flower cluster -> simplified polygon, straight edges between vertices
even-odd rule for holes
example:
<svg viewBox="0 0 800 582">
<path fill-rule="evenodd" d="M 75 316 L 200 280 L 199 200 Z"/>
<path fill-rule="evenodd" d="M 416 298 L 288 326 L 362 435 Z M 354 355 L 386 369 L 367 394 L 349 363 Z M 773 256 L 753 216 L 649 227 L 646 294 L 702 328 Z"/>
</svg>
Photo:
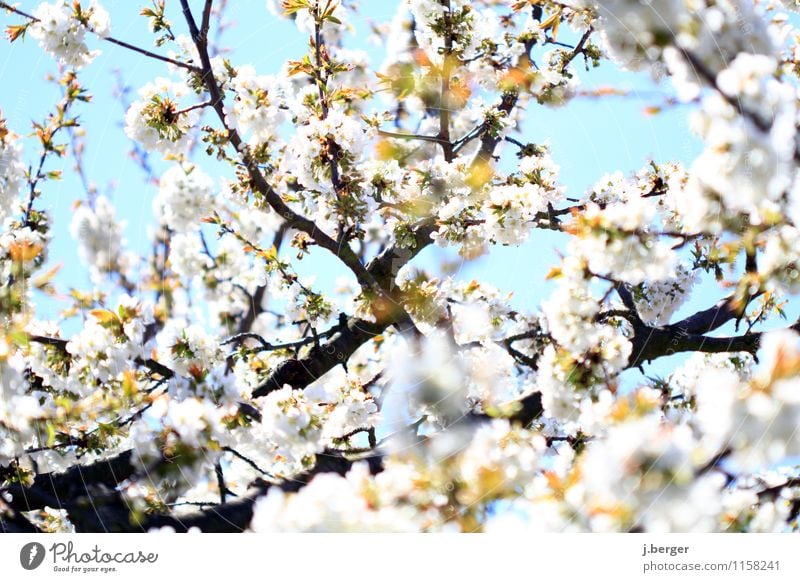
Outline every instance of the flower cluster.
<svg viewBox="0 0 800 582">
<path fill-rule="evenodd" d="M 570 228 L 575 237 L 570 242 L 569 248 L 576 256 L 584 258 L 590 271 L 596 275 L 613 276 L 621 280 L 636 284 L 648 280 L 659 281 L 673 276 L 677 257 L 666 241 L 651 232 L 656 213 L 656 207 L 640 195 L 622 199 L 624 203 L 611 203 L 602 206 L 596 203 L 589 203 L 585 211 L 577 216 Z"/>
<path fill-rule="evenodd" d="M 237 62 L 216 35 L 220 11 L 183 14 L 195 35 L 182 35 L 160 1 L 142 11 L 157 37 L 154 51 L 134 47 L 142 58 L 155 58 L 168 75 L 147 81 L 125 114 L 124 129 L 147 176 L 158 176 L 148 245 L 127 246 L 113 182 L 104 196 L 93 190 L 83 156 L 85 130 L 73 131 L 90 100 L 71 72 L 61 81 L 63 99 L 24 144 L 0 122 L 0 488 L 22 488 L 0 502 L 39 530 L 82 530 L 109 514 L 122 530 L 185 519 L 205 530 L 220 514 L 241 530 L 266 531 L 780 531 L 798 528 L 800 438 L 800 325 L 777 321 L 797 314 L 792 302 L 800 290 L 800 155 L 798 145 L 798 36 L 777 2 L 741 0 L 588 0 L 527 2 L 402 0 L 392 22 L 369 25 L 386 58 L 376 71 L 367 52 L 345 47 L 346 34 L 361 30 L 348 1 L 269 0 L 308 40 L 308 51 L 266 72 Z M 554 121 L 528 126 L 526 115 L 582 97 L 600 100 L 621 91 L 581 82 L 586 71 L 607 58 L 672 80 L 646 97 L 663 101 L 647 114 L 681 106 L 701 144 L 695 161 L 652 160 L 633 174 L 611 169 L 584 192 L 566 191 L 581 175 L 562 176 L 570 150 L 546 134 L 561 129 Z M 50 0 L 30 15 L 12 6 L 11 41 L 31 35 L 65 67 L 80 68 L 94 59 L 88 36 L 108 34 L 108 15 L 97 3 Z M 93 287 L 66 291 L 55 275 L 50 187 L 61 176 L 52 159 L 71 154 L 87 188 L 69 227 Z M 516 246 L 514 261 L 532 289 L 495 288 L 475 273 L 506 245 Z M 77 497 L 58 511 L 21 504 L 44 505 L 53 493 Z M 552 243 L 557 245 L 557 263 L 545 265 Z"/>
<path fill-rule="evenodd" d="M 25 168 L 22 162 L 22 149 L 16 135 L 9 131 L 4 120 L 0 114 L 0 224 L 11 211 L 13 211 L 24 177 Z"/>
<path fill-rule="evenodd" d="M 422 528 L 415 523 L 413 509 L 404 510 L 385 503 L 375 508 L 374 498 L 376 486 L 372 481 L 365 465 L 358 464 L 345 476 L 326 474 L 317 476 L 298 493 L 287 495 L 277 488 L 273 488 L 255 504 L 253 518 L 250 524 L 251 530 L 258 533 L 275 532 L 403 532 L 418 531 Z"/>
<path fill-rule="evenodd" d="M 410 346 L 396 350 L 393 363 L 391 384 L 384 399 L 381 419 L 383 430 L 390 433 L 398 431 L 425 415 L 445 426 L 458 420 L 467 412 L 467 390 L 464 365 L 454 353 L 454 346 L 444 336 L 427 336 L 420 345 Z"/>
<path fill-rule="evenodd" d="M 447 508 L 453 498 L 471 509 L 462 518 L 466 527 L 472 516 L 494 500 L 516 496 L 532 474 L 539 470 L 546 443 L 540 435 L 512 427 L 505 421 L 495 421 L 477 429 L 465 449 L 457 451 L 450 459 L 441 458 L 441 467 L 430 472 L 417 462 L 423 459 L 413 454 L 404 459 L 394 458 L 379 475 L 371 476 L 366 464 L 357 464 L 344 476 L 325 474 L 317 476 L 297 494 L 286 494 L 275 487 L 257 501 L 250 526 L 256 532 L 279 531 L 391 531 L 408 532 L 452 529 L 448 524 Z M 442 445 L 432 444 L 429 454 L 437 454 L 435 449 Z"/>
<path fill-rule="evenodd" d="M 169 258 L 171 268 L 178 276 L 188 279 L 201 275 L 213 266 L 213 260 L 204 251 L 201 239 L 197 232 L 190 232 L 186 233 L 178 233 L 173 236 L 170 241 Z"/>
<path fill-rule="evenodd" d="M 298 468 L 313 464 L 315 455 L 325 450 L 322 439 L 323 423 L 320 407 L 313 402 L 301 391 L 293 391 L 288 385 L 271 393 L 264 399 L 261 409 L 262 418 L 261 425 L 264 442 L 270 446 L 276 457 L 289 468 L 282 473 L 297 472 Z"/>
<path fill-rule="evenodd" d="M 218 458 L 220 446 L 229 440 L 225 419 L 233 413 L 232 407 L 217 407 L 207 399 L 193 398 L 178 400 L 163 396 L 156 399 L 144 413 L 142 421 L 134 426 L 130 437 L 133 447 L 133 462 L 143 468 L 144 475 L 150 475 L 150 485 L 156 478 L 158 483 L 158 501 L 162 504 L 175 500 L 190 486 L 202 479 Z M 129 489 L 127 495 L 134 498 L 142 493 Z"/>
<path fill-rule="evenodd" d="M 70 386 L 80 394 L 92 389 L 92 379 L 102 382 L 125 371 L 129 366 L 131 360 L 144 355 L 144 334 L 145 326 L 153 321 L 153 309 L 151 305 L 128 296 L 122 296 L 119 300 L 119 306 L 116 311 L 106 310 L 96 310 L 91 313 L 90 320 L 81 332 L 72 337 L 66 345 L 66 351 L 71 355 L 70 376 Z"/>
<path fill-rule="evenodd" d="M 125 116 L 125 132 L 128 137 L 142 145 L 147 151 L 155 151 L 176 156 L 186 152 L 191 141 L 191 130 L 197 122 L 199 115 L 198 109 L 181 110 L 180 100 L 190 94 L 191 90 L 186 84 L 161 77 L 148 83 L 139 90 L 139 99 L 131 104 Z"/>
<path fill-rule="evenodd" d="M 352 209 L 342 208 L 341 203 L 345 190 L 350 194 L 358 193 L 360 178 L 354 171 L 356 162 L 360 161 L 368 140 L 369 127 L 340 109 L 330 109 L 323 117 L 311 115 L 305 124 L 298 127 L 293 137 L 288 144 L 280 165 L 281 172 L 295 180 L 299 186 L 309 193 L 303 198 L 304 204 L 321 225 L 336 225 L 339 215 L 355 213 L 358 217 L 363 210 L 357 207 Z M 338 177 L 334 179 L 334 167 Z"/>
<path fill-rule="evenodd" d="M 24 375 L 26 361 L 20 354 L 8 358 L 9 345 L 1 345 L 4 355 L 0 362 L 0 371 L 2 378 L 0 385 L 0 466 L 7 466 L 24 454 L 26 444 L 33 441 L 36 433 L 36 420 L 44 416 L 44 411 L 35 395 L 27 393 L 27 385 Z"/>
<path fill-rule="evenodd" d="M 104 273 L 115 272 L 120 272 L 124 273 L 127 269 L 128 258 L 123 251 L 125 242 L 123 238 L 125 223 L 117 221 L 115 208 L 109 199 L 104 196 L 99 196 L 94 200 L 93 207 L 82 203 L 76 210 L 70 226 L 71 234 L 78 242 L 81 259 L 89 266 L 93 279 L 99 281 Z"/>
<path fill-rule="evenodd" d="M 695 284 L 700 277 L 697 272 L 683 264 L 678 264 L 675 271 L 675 276 L 664 280 L 649 280 L 641 283 L 634 288 L 634 298 L 637 312 L 641 319 L 649 324 L 658 326 L 668 324 L 673 315 L 688 299 Z"/>
<path fill-rule="evenodd" d="M 268 142 L 276 137 L 281 123 L 286 119 L 284 101 L 283 88 L 274 77 L 263 75 L 257 75 L 253 67 L 240 67 L 231 84 L 231 89 L 235 94 L 234 104 L 227 113 L 230 125 L 236 128 L 244 135 L 250 135 L 250 144 L 256 146 Z"/>
<path fill-rule="evenodd" d="M 710 369 L 700 379 L 697 386 L 715 386 L 714 390 L 697 390 L 697 424 L 710 446 L 716 446 L 722 449 L 728 446 L 733 450 L 731 460 L 739 469 L 756 470 L 800 453 L 800 443 L 795 435 L 800 413 L 800 402 L 797 397 L 795 373 L 800 362 L 800 339 L 795 331 L 769 332 L 764 340 L 764 353 L 761 365 L 750 381 L 742 382 L 738 373 L 727 369 Z"/>
<path fill-rule="evenodd" d="M 206 373 L 222 362 L 223 355 L 218 338 L 207 333 L 204 329 L 197 325 L 186 326 L 174 320 L 157 336 L 159 359 L 172 370 L 181 375 L 197 378 L 203 377 Z"/>
<path fill-rule="evenodd" d="M 353 434 L 355 431 L 362 432 L 373 427 L 378 417 L 378 406 L 373 397 L 364 388 L 363 384 L 357 377 L 349 376 L 341 378 L 331 373 L 332 378 L 326 382 L 310 386 L 304 391 L 306 397 L 324 410 L 324 422 L 322 438 L 327 443 L 331 443 Z"/>
<path fill-rule="evenodd" d="M 708 97 L 695 121 L 697 131 L 705 138 L 706 150 L 694 162 L 680 207 L 690 228 L 700 229 L 707 225 L 729 221 L 742 213 L 753 223 L 770 222 L 775 213 L 781 211 L 781 200 L 787 190 L 793 187 L 793 161 L 795 149 L 796 90 L 774 79 L 777 65 L 773 58 L 764 56 L 740 55 L 718 76 L 720 87 L 726 95 L 751 111 L 752 118 L 742 119 L 722 96 Z M 763 124 L 771 120 L 770 130 L 766 132 L 759 125 Z M 794 212 L 795 205 L 793 200 L 789 211 Z"/>
<path fill-rule="evenodd" d="M 366 393 L 360 380 L 355 377 L 341 374 L 311 386 L 304 391 L 294 390 L 289 385 L 271 392 L 259 402 L 260 422 L 247 430 L 236 430 L 231 433 L 232 442 L 238 452 L 244 455 L 263 470 L 274 476 L 291 476 L 305 471 L 314 466 L 317 456 L 325 451 L 352 446 L 351 440 L 374 425 L 377 418 L 377 406 L 372 396 Z M 242 465 L 243 480 L 253 478 L 252 465 Z M 261 380 L 257 377 L 253 383 L 260 384 Z"/>
<path fill-rule="evenodd" d="M 640 68 L 660 59 L 665 59 L 675 75 L 696 79 L 695 75 L 682 59 L 680 50 L 692 51 L 702 63 L 717 71 L 742 52 L 769 54 L 773 49 L 773 36 L 757 13 L 753 3 L 745 0 L 705 1 L 688 3 L 683 0 L 669 0 L 655 4 L 641 3 L 635 0 L 601 0 L 584 4 L 597 4 L 599 17 L 598 25 L 602 33 L 605 47 L 614 59 L 631 68 Z"/>
<path fill-rule="evenodd" d="M 214 185 L 212 179 L 201 169 L 192 165 L 186 166 L 174 165 L 160 177 L 158 195 L 154 198 L 153 203 L 154 212 L 163 224 L 167 224 L 178 231 L 189 231 L 198 229 L 200 225 L 200 220 L 210 215 L 214 208 Z"/>
<path fill-rule="evenodd" d="M 30 35 L 37 40 L 42 48 L 56 58 L 63 65 L 74 68 L 80 68 L 92 62 L 100 52 L 89 50 L 86 44 L 86 36 L 88 31 L 104 38 L 110 34 L 110 18 L 108 12 L 95 0 L 91 0 L 89 7 L 83 7 L 81 2 L 70 2 L 66 0 L 58 0 L 53 4 L 41 3 L 33 13 L 36 20 L 30 27 Z"/>
<path fill-rule="evenodd" d="M 546 414 L 564 421 L 575 421 L 585 393 L 594 394 L 607 385 L 627 364 L 632 350 L 625 325 L 612 319 L 600 323 L 600 306 L 593 299 L 587 282 L 583 276 L 585 272 L 582 261 L 569 256 L 564 262 L 558 288 L 551 298 L 542 305 L 548 331 L 553 341 L 542 353 L 536 384 L 541 391 Z"/>
</svg>

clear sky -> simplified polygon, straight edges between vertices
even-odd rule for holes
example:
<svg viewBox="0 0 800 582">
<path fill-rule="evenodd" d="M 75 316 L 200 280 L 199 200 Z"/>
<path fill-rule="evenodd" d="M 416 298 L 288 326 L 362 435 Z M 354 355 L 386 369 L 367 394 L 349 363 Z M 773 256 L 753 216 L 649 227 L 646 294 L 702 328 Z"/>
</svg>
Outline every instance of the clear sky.
<svg viewBox="0 0 800 582">
<path fill-rule="evenodd" d="M 627 173 L 643 167 L 650 159 L 692 161 L 702 146 L 688 131 L 689 106 L 674 107 L 654 116 L 643 113 L 646 107 L 663 103 L 670 85 L 655 85 L 646 74 L 623 73 L 607 66 L 581 74 L 583 90 L 611 87 L 631 91 L 628 97 L 578 98 L 562 109 L 531 107 L 518 139 L 540 143 L 548 139 L 554 160 L 560 165 L 568 196 L 579 196 L 603 174 L 619 170 Z M 131 146 L 121 127 L 124 111 L 112 94 L 114 71 L 119 71 L 125 83 L 135 90 L 155 76 L 168 74 L 164 65 L 110 44 L 92 40 L 91 48 L 100 48 L 104 54 L 83 70 L 79 79 L 94 97 L 92 106 L 79 105 L 80 122 L 89 134 L 85 159 L 88 176 L 116 205 L 120 216 L 128 223 L 126 235 L 129 247 L 144 253 L 149 247 L 148 232 L 154 220 L 150 204 L 157 188 L 145 182 L 142 171 L 128 156 Z M 457 276 L 468 280 L 476 278 L 515 293 L 514 306 L 530 311 L 551 292 L 543 276 L 558 261 L 557 250 L 565 238 L 550 232 L 536 230 L 527 244 L 516 248 L 495 247 L 489 255 L 470 263 L 461 262 L 456 253 L 430 248 L 418 260 L 431 267 L 444 260 L 457 261 Z M 275 73 L 286 58 L 297 58 L 305 52 L 307 40 L 291 22 L 270 14 L 263 0 L 231 0 L 225 18 L 234 22 L 221 39 L 234 65 L 250 63 L 261 73 Z M 58 89 L 44 77 L 56 71 L 55 63 L 30 39 L 12 44 L 0 43 L 0 105 L 12 131 L 27 134 L 32 120 L 42 117 L 58 99 Z M 72 159 L 52 160 L 47 169 L 64 169 L 64 181 L 47 183 L 39 206 L 48 209 L 53 217 L 55 241 L 49 261 L 64 265 L 57 281 L 60 289 L 89 288 L 88 274 L 78 263 L 75 245 L 68 232 L 73 203 L 85 196 L 79 181 L 70 171 Z M 137 14 L 146 1 L 102 0 L 111 15 L 111 35 L 148 48 L 154 48 L 145 19 Z M 358 31 L 347 39 L 350 47 L 368 50 L 376 67 L 383 58 L 382 52 L 368 41 L 367 20 L 388 21 L 399 1 L 362 1 L 360 14 L 353 19 Z M 299 272 L 316 273 L 320 288 L 340 274 L 323 253 L 298 265 Z M 699 287 L 687 309 L 706 307 L 719 298 L 702 292 L 712 287 Z M 57 301 L 41 300 L 40 305 L 51 314 L 65 306 Z M 176 32 L 185 32 L 185 25 L 173 5 L 172 21 Z M 33 162 L 36 143 L 28 138 L 25 158 Z M 166 167 L 155 155 L 152 160 L 156 176 Z M 31 12 L 39 2 L 24 0 L 18 6 Z M 20 18 L 1 14 L 2 25 L 18 22 Z M 663 364 L 647 372 L 660 373 Z M 216 165 L 204 166 L 212 174 Z"/>
</svg>

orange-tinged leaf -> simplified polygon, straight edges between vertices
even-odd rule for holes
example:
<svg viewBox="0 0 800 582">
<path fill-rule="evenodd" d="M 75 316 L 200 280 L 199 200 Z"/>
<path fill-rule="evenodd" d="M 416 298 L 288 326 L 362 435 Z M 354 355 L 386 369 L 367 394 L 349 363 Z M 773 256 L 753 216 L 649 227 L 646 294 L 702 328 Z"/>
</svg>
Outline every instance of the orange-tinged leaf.
<svg viewBox="0 0 800 582">
<path fill-rule="evenodd" d="M 13 242 L 9 247 L 9 254 L 12 260 L 17 263 L 25 263 L 34 260 L 42 251 L 44 247 L 38 243 L 32 243 L 29 241 Z"/>
<path fill-rule="evenodd" d="M 475 291 L 480 289 L 481 287 L 480 283 L 476 280 L 474 279 L 470 281 L 470 283 L 466 286 L 465 291 L 467 293 L 471 293 Z"/>
<path fill-rule="evenodd" d="M 454 82 L 451 87 L 447 97 L 447 102 L 449 103 L 450 107 L 459 109 L 465 106 L 471 94 L 471 90 L 466 83 L 458 83 Z"/>
<path fill-rule="evenodd" d="M 561 15 L 560 11 L 556 11 L 543 21 L 540 25 L 540 29 L 545 30 L 552 28 L 556 28 L 560 20 Z"/>
<path fill-rule="evenodd" d="M 562 277 L 563 272 L 561 267 L 552 267 L 545 276 L 545 280 L 550 280 Z"/>
<path fill-rule="evenodd" d="M 555 22 L 552 27 L 551 31 L 552 39 L 555 41 L 557 38 L 559 27 L 561 22 L 560 18 L 555 21 Z"/>
<path fill-rule="evenodd" d="M 528 74 L 523 69 L 515 67 L 508 70 L 508 72 L 504 75 L 500 81 L 500 88 L 505 91 L 512 91 L 524 87 L 528 84 L 529 80 Z"/>
<path fill-rule="evenodd" d="M 543 474 L 546 479 L 548 484 L 550 488 L 557 492 L 561 492 L 564 485 L 562 481 L 557 474 L 553 471 L 544 471 Z"/>
<path fill-rule="evenodd" d="M 397 144 L 385 139 L 381 139 L 375 146 L 377 157 L 381 160 L 387 160 L 398 159 L 402 157 L 403 151 Z"/>
<path fill-rule="evenodd" d="M 277 248 L 273 245 L 271 248 L 265 251 L 260 251 L 259 256 L 268 262 L 272 262 L 278 260 Z"/>
<path fill-rule="evenodd" d="M 118 316 L 112 311 L 104 309 L 97 309 L 90 311 L 90 315 L 96 319 L 100 324 L 109 323 L 118 320 Z"/>
<path fill-rule="evenodd" d="M 26 32 L 31 23 L 26 24 L 18 25 L 8 25 L 6 28 L 6 35 L 9 40 L 9 42 L 13 42 L 20 38 L 24 38 Z"/>
<path fill-rule="evenodd" d="M 37 288 L 41 288 L 49 284 L 60 270 L 62 265 L 58 264 L 50 269 L 46 272 L 36 277 L 32 280 L 32 284 Z"/>
<path fill-rule="evenodd" d="M 610 86 L 604 86 L 595 89 L 591 91 L 591 94 L 596 96 L 619 95 L 627 95 L 628 91 L 614 87 Z"/>
<path fill-rule="evenodd" d="M 428 67 L 432 65 L 432 63 L 423 49 L 416 49 L 413 54 L 414 59 L 416 63 L 420 66 L 424 66 Z"/>
<path fill-rule="evenodd" d="M 138 382 L 136 372 L 132 370 L 126 370 L 123 374 L 123 379 L 122 383 L 123 393 L 128 397 L 135 395 L 139 390 Z"/>
</svg>

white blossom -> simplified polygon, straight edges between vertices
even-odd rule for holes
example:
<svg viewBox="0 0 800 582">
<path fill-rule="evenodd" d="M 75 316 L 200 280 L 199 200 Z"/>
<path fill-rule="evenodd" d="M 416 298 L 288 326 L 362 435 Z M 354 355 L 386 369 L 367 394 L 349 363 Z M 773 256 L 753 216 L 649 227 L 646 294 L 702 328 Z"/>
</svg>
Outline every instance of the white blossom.
<svg viewBox="0 0 800 582">
<path fill-rule="evenodd" d="M 159 77 L 143 86 L 138 92 L 140 99 L 131 104 L 125 116 L 125 132 L 128 137 L 142 145 L 147 150 L 153 150 L 175 156 L 186 153 L 191 141 L 190 131 L 195 125 L 199 116 L 199 110 L 181 106 L 180 100 L 192 92 L 184 83 L 176 82 L 166 78 Z"/>
<path fill-rule="evenodd" d="M 17 136 L 6 129 L 4 120 L 0 116 L 0 224 L 14 209 L 23 183 L 25 169 L 22 158 L 22 148 Z"/>
<path fill-rule="evenodd" d="M 222 352 L 218 338 L 208 333 L 197 324 L 185 326 L 173 319 L 170 323 L 157 337 L 159 358 L 167 367 L 184 376 L 199 376 L 222 362 Z"/>
<path fill-rule="evenodd" d="M 227 114 L 230 123 L 244 135 L 251 135 L 250 144 L 256 145 L 268 142 L 276 137 L 280 126 L 286 117 L 284 110 L 284 89 L 275 77 L 258 75 L 252 67 L 239 67 L 231 85 L 231 89 L 236 95 L 233 106 Z"/>
<path fill-rule="evenodd" d="M 634 298 L 637 311 L 642 320 L 652 325 L 664 325 L 670 322 L 673 315 L 688 299 L 692 290 L 699 277 L 698 273 L 682 264 L 677 264 L 675 277 L 659 281 L 646 281 L 642 283 L 635 289 Z"/>
<path fill-rule="evenodd" d="M 126 257 L 123 251 L 125 242 L 123 238 L 123 233 L 126 225 L 125 221 L 116 221 L 116 210 L 110 200 L 104 196 L 98 196 L 94 201 L 92 206 L 82 203 L 76 210 L 70 226 L 70 231 L 73 237 L 78 241 L 81 258 L 88 264 L 95 279 L 100 279 L 102 274 L 120 268 L 124 270 Z"/>
<path fill-rule="evenodd" d="M 86 45 L 86 33 L 90 32 L 104 38 L 110 34 L 110 18 L 108 13 L 96 0 L 92 0 L 87 7 L 80 2 L 70 2 L 66 0 L 58 0 L 54 3 L 40 3 L 32 15 L 36 20 L 30 27 L 30 35 L 37 40 L 42 48 L 56 58 L 58 62 L 69 67 L 80 68 L 90 63 L 101 53 L 97 50 L 91 52 Z"/>
<path fill-rule="evenodd" d="M 210 216 L 214 206 L 214 186 L 212 178 L 198 167 L 192 165 L 185 167 L 175 164 L 160 177 L 158 195 L 154 198 L 153 203 L 154 212 L 162 222 L 179 231 L 190 231 L 199 229 L 201 219 Z"/>
<path fill-rule="evenodd" d="M 286 494 L 277 488 L 273 488 L 256 502 L 250 527 L 257 533 L 285 531 L 298 532 L 340 532 L 344 531 L 363 532 L 411 532 L 420 530 L 413 511 L 406 511 L 388 504 L 376 508 L 372 502 L 371 485 L 366 467 L 362 464 L 356 464 L 345 477 L 333 474 L 320 474 L 296 494 Z"/>
</svg>

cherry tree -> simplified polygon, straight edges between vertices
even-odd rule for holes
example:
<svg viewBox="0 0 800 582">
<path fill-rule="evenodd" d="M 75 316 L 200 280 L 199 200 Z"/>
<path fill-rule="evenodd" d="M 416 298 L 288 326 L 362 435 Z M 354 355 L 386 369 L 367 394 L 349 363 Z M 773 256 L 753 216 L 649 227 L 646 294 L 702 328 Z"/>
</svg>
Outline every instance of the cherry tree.
<svg viewBox="0 0 800 582">
<path fill-rule="evenodd" d="M 305 44 L 294 59 L 261 72 L 220 48 L 226 1 L 153 0 L 140 10 L 152 33 L 153 46 L 137 46 L 115 36 L 112 20 L 99 1 L 52 0 L 32 7 L 2 2 L 8 40 L 48 54 L 58 70 L 62 98 L 29 129 L 0 121 L 0 387 L 0 525 L 4 531 L 598 531 L 781 531 L 795 529 L 800 508 L 800 336 L 788 316 L 800 287 L 800 188 L 798 126 L 800 36 L 790 15 L 795 3 L 763 0 L 398 0 L 393 20 L 372 25 L 386 57 L 378 65 L 348 44 L 359 9 L 347 0 L 268 1 L 262 17 L 291 19 Z M 547 142 L 529 142 L 524 119 L 580 96 L 580 76 L 603 62 L 654 77 L 676 105 L 688 107 L 703 151 L 691 164 L 656 158 L 632 175 L 611 168 L 586 192 L 568 192 Z M 71 217 L 72 240 L 54 237 L 46 200 L 59 175 L 54 160 L 71 156 L 85 185 L 92 169 L 81 156 L 93 137 L 80 131 L 80 113 L 93 105 L 82 79 L 109 43 L 144 55 L 152 68 L 151 80 L 125 101 L 124 131 L 143 170 L 163 159 L 165 170 L 143 188 L 153 195 L 151 249 L 143 253 L 125 244 L 123 212 L 88 184 Z M 417 256 L 430 245 L 449 248 L 469 261 L 499 246 L 530 246 L 544 231 L 557 231 L 564 243 L 546 278 L 553 291 L 542 304 L 516 309 L 504 290 L 425 269 Z M 69 291 L 68 307 L 54 320 L 38 309 L 60 286 L 47 258 L 56 245 L 76 245 L 92 285 Z M 312 256 L 348 273 L 337 284 L 300 275 L 298 264 Z M 655 379 L 636 373 L 648 363 L 676 354 L 670 373 Z"/>
</svg>

